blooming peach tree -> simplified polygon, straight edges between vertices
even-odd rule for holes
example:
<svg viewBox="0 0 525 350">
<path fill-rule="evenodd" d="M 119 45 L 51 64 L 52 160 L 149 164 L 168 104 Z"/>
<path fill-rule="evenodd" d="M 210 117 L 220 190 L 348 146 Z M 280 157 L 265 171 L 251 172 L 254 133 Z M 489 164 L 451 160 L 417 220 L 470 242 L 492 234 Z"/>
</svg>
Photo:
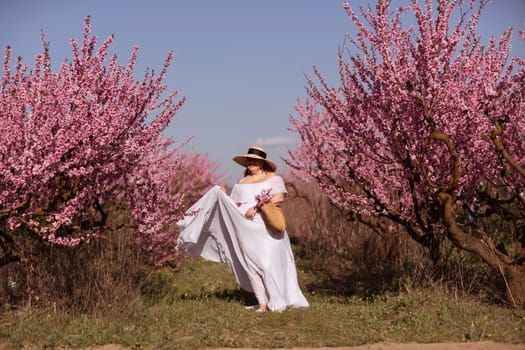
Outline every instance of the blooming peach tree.
<svg viewBox="0 0 525 350">
<path fill-rule="evenodd" d="M 134 175 L 136 180 L 128 189 L 135 195 L 128 197 L 135 205 L 132 205 L 134 217 L 145 217 L 139 221 L 137 241 L 143 249 L 155 258 L 155 264 L 173 263 L 181 252 L 176 248 L 179 231 L 175 224 L 175 220 L 183 216 L 183 211 L 189 207 L 213 185 L 223 177 L 218 173 L 218 163 L 211 160 L 206 154 L 202 154 L 191 151 L 179 152 L 165 148 L 159 153 L 152 153 L 154 159 L 148 159 L 139 169 L 140 173 Z M 173 154 L 178 155 L 175 159 Z"/>
<path fill-rule="evenodd" d="M 343 6 L 358 32 L 355 37 L 347 36 L 347 44 L 338 52 L 340 85 L 332 88 L 314 67 L 315 80 L 307 79 L 307 99 L 297 101 L 296 114 L 289 117 L 295 131 L 301 138 L 301 143 L 290 155 L 287 161 L 297 176 L 315 181 L 335 205 L 364 220 L 378 218 L 387 223 L 386 230 L 397 225 L 404 228 L 410 236 L 436 254 L 443 238 L 447 237 L 460 248 L 474 253 L 504 278 L 508 301 L 516 306 L 525 307 L 525 234 L 524 230 L 525 152 L 525 60 L 518 57 L 510 58 L 511 28 L 498 38 L 491 37 L 485 47 L 476 32 L 479 18 L 485 2 L 454 0 L 427 1 L 411 0 L 411 6 L 390 10 L 390 0 L 379 0 L 375 9 L 361 9 L 359 16 L 347 2 Z M 512 228 L 500 235 L 493 226 L 481 224 L 493 214 L 513 223 Z M 403 25 L 408 18 L 414 20 L 414 26 Z"/>
<path fill-rule="evenodd" d="M 180 217 L 184 193 L 173 189 L 174 180 L 186 167 L 181 148 L 171 148 L 172 142 L 161 134 L 185 100 L 177 98 L 177 92 L 168 92 L 164 80 L 173 55 L 169 53 L 159 74 L 148 69 L 141 80 L 136 80 L 134 68 L 137 60 L 138 48 L 134 48 L 126 66 L 118 64 L 116 54 L 108 59 L 108 50 L 114 39 L 112 35 L 97 48 L 97 38 L 90 35 L 90 18 L 87 17 L 82 42 L 71 40 L 73 58 L 62 63 L 56 72 L 52 71 L 48 44 L 42 34 L 43 52 L 36 56 L 34 67 L 30 69 L 19 58 L 12 63 L 10 46 L 6 48 L 0 85 L 0 205 L 0 266 L 23 259 L 23 239 L 30 237 L 52 244 L 71 246 L 90 241 L 102 233 L 107 215 L 103 209 L 106 202 L 125 197 L 132 214 L 137 238 L 148 252 L 158 255 L 158 260 L 165 261 L 174 258 L 169 246 L 176 232 L 167 229 Z M 202 178 L 186 178 L 185 189 L 191 189 L 194 181 Z M 200 163 L 206 176 L 209 162 L 204 161 Z"/>
</svg>

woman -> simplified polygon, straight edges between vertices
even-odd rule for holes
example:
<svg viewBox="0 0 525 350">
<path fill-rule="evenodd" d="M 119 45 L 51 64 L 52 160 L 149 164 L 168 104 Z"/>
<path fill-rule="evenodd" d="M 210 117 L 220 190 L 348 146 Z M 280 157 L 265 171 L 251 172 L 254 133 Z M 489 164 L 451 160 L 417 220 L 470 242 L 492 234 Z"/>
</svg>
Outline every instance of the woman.
<svg viewBox="0 0 525 350">
<path fill-rule="evenodd" d="M 233 157 L 234 161 L 245 167 L 245 174 L 234 186 L 230 196 L 226 195 L 223 188 L 215 186 L 210 190 L 189 209 L 184 219 L 177 223 L 181 230 L 178 246 L 195 256 L 201 256 L 211 261 L 227 263 L 243 290 L 254 293 L 258 301 L 257 312 L 272 311 L 281 311 L 289 307 L 307 307 L 308 303 L 298 285 L 295 263 L 287 232 L 280 233 L 267 228 L 256 204 L 256 196 L 270 189 L 271 201 L 278 206 L 282 203 L 287 193 L 283 179 L 275 173 L 276 164 L 266 159 L 266 151 L 258 147 L 251 147 L 246 154 Z"/>
</svg>

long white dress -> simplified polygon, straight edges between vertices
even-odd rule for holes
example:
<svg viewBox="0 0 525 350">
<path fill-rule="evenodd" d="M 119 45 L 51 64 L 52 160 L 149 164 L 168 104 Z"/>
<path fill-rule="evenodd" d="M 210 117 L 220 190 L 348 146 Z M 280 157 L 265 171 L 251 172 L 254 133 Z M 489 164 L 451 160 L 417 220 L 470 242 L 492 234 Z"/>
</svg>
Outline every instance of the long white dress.
<svg viewBox="0 0 525 350">
<path fill-rule="evenodd" d="M 216 185 L 205 194 L 188 210 L 186 216 L 177 223 L 181 230 L 177 246 L 195 256 L 201 256 L 208 260 L 228 264 L 241 288 L 249 292 L 254 292 L 260 304 L 266 304 L 271 311 L 281 311 L 289 307 L 308 307 L 309 305 L 299 287 L 295 262 L 287 232 L 281 233 L 271 231 L 266 226 L 259 212 L 251 220 L 245 217 L 246 210 L 256 204 L 255 196 L 260 194 L 262 190 L 271 189 L 271 193 L 286 192 L 283 179 L 279 176 L 274 176 L 264 182 L 234 185 L 230 196 L 227 195 Z"/>
</svg>

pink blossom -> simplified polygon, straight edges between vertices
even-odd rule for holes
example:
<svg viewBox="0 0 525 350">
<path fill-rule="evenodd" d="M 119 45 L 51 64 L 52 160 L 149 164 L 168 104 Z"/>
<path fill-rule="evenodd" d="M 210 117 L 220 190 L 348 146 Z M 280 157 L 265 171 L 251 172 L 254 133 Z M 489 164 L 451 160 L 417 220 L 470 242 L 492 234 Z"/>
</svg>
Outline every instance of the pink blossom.
<svg viewBox="0 0 525 350">
<path fill-rule="evenodd" d="M 255 196 L 256 204 L 257 207 L 259 208 L 267 204 L 271 201 L 271 189 L 263 189 L 259 194 Z"/>
<path fill-rule="evenodd" d="M 346 210 L 367 215 L 380 215 L 409 228 L 416 238 L 441 230 L 433 215 L 435 196 L 439 188 L 452 192 L 462 201 L 469 203 L 477 201 L 477 188 L 483 179 L 505 183 L 506 190 L 513 192 L 525 188 L 525 178 L 498 153 L 491 135 L 502 122 L 502 132 L 498 137 L 519 168 L 525 168 L 525 99 L 525 60 L 518 58 L 509 59 L 512 29 L 507 30 L 498 38 L 491 38 L 487 46 L 482 45 L 476 32 L 479 15 L 461 1 L 447 0 L 439 1 L 438 11 L 434 8 L 435 2 L 412 0 L 410 8 L 390 9 L 390 1 L 379 0 L 375 11 L 366 8 L 356 12 L 347 1 L 343 7 L 357 30 L 356 36 L 346 36 L 346 48 L 338 53 L 340 86 L 330 87 L 317 68 L 313 68 L 313 77 L 306 80 L 307 97 L 298 101 L 290 119 L 292 130 L 301 137 L 301 144 L 289 153 L 288 163 L 297 177 L 315 182 L 334 204 Z M 446 134 L 458 155 L 457 164 L 445 142 L 436 139 L 436 133 Z M 405 28 L 401 19 L 413 15 L 416 26 Z M 463 20 L 454 22 L 454 18 L 461 18 L 460 13 L 465 13 Z"/>
<path fill-rule="evenodd" d="M 151 253 L 164 261 L 175 258 L 174 248 L 177 232 L 169 227 L 184 213 L 186 193 L 193 190 L 198 194 L 202 187 L 211 185 L 216 178 L 212 173 L 215 166 L 204 154 L 199 158 L 183 150 L 187 142 L 176 147 L 162 133 L 185 101 L 174 91 L 170 92 L 164 81 L 174 54 L 169 52 L 158 75 L 148 68 L 141 80 L 136 80 L 134 69 L 139 53 L 138 47 L 134 47 L 127 65 L 119 64 L 116 56 L 106 57 L 115 36 L 110 36 L 97 48 L 97 38 L 91 35 L 91 24 L 89 16 L 85 22 L 84 31 L 81 42 L 71 39 L 72 57 L 61 64 L 56 72 L 51 69 L 50 47 L 42 34 L 43 52 L 35 57 L 34 67 L 30 70 L 19 58 L 11 70 L 11 49 L 6 47 L 0 89 L 0 195 L 0 207 L 10 230 L 15 230 L 23 225 L 48 242 L 70 246 L 92 240 L 100 230 L 104 230 L 103 223 L 82 230 L 79 223 L 92 221 L 94 211 L 101 210 L 101 204 L 122 198 L 128 203 L 136 226 L 135 238 L 145 247 L 152 247 Z M 199 175 L 191 177 L 184 176 L 189 171 Z M 194 164 L 188 165 L 188 159 L 195 159 Z"/>
</svg>

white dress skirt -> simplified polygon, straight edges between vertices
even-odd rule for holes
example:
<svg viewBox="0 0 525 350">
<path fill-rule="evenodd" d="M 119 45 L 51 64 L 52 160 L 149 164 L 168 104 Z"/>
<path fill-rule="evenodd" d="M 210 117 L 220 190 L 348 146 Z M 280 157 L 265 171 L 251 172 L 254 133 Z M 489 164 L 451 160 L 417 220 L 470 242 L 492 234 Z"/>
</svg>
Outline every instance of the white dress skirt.
<svg viewBox="0 0 525 350">
<path fill-rule="evenodd" d="M 283 179 L 279 176 L 275 176 L 262 183 L 235 184 L 229 197 L 216 185 L 206 193 L 186 212 L 186 216 L 177 223 L 181 230 L 178 241 L 178 247 L 194 256 L 201 256 L 207 260 L 228 264 L 235 277 L 242 289 L 255 294 L 259 304 L 266 304 L 271 311 L 281 311 L 289 307 L 308 307 L 309 305 L 298 284 L 295 262 L 287 232 L 282 233 L 270 231 L 266 226 L 259 212 L 251 220 L 245 217 L 245 211 L 256 204 L 255 196 L 260 194 L 262 190 L 271 189 L 271 193 L 286 192 Z"/>
</svg>

